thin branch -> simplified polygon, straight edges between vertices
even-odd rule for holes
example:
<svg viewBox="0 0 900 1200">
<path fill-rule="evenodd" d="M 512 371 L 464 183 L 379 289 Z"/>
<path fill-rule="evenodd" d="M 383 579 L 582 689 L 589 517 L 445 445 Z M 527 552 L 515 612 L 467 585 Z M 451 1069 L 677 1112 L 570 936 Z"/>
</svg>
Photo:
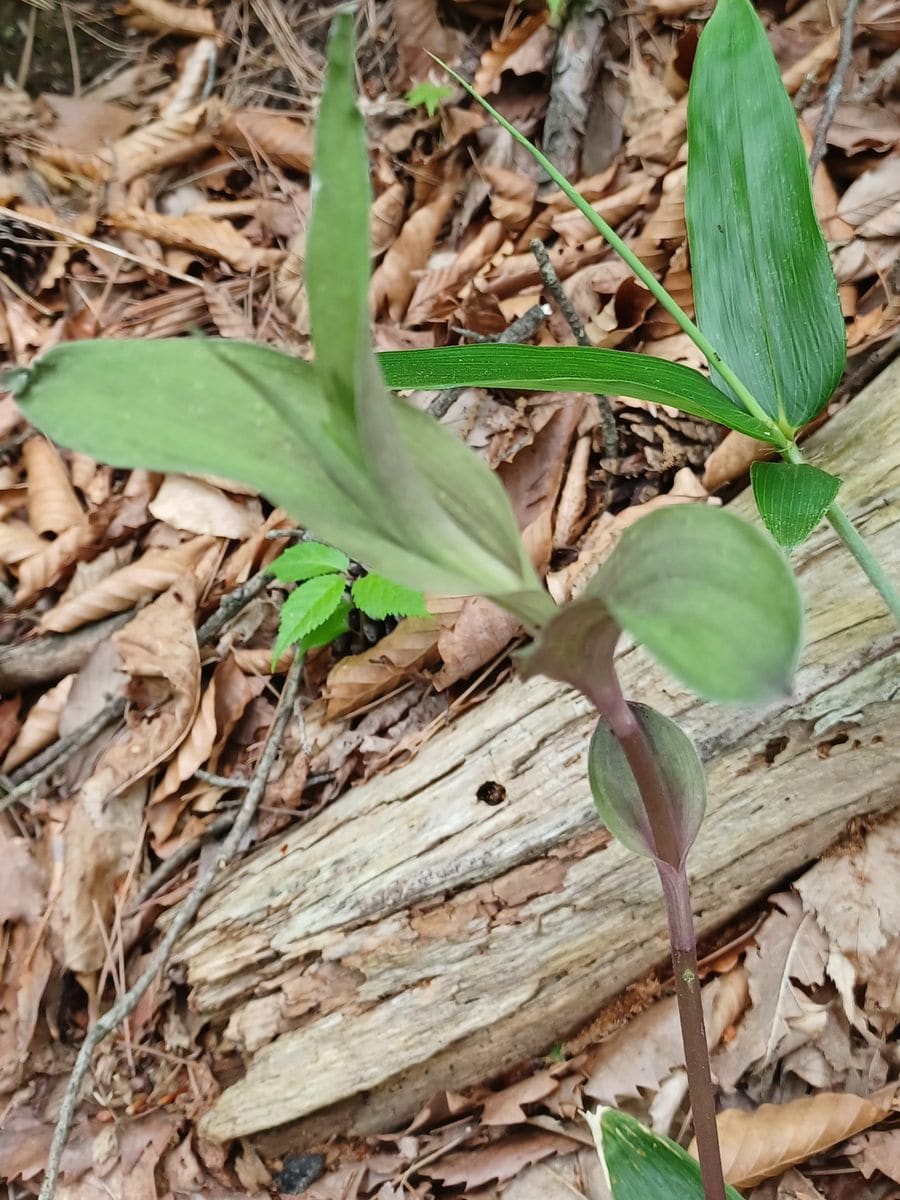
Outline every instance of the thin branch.
<svg viewBox="0 0 900 1200">
<path fill-rule="evenodd" d="M 236 816 L 236 812 L 228 812 L 218 816 L 197 836 L 184 843 L 154 869 L 141 886 L 129 909 L 129 915 L 139 908 L 158 891 L 160 887 L 179 872 L 209 840 L 227 834 L 233 825 Z"/>
<path fill-rule="evenodd" d="M 256 812 L 294 707 L 301 679 L 303 656 L 299 653 L 290 667 L 270 732 L 254 773 L 252 786 L 248 790 L 219 854 L 212 860 L 174 916 L 171 924 L 148 961 L 147 966 L 129 990 L 101 1017 L 89 1029 L 82 1044 L 64 1095 L 50 1149 L 44 1178 L 38 1200 L 53 1200 L 61 1158 L 72 1123 L 81 1087 L 90 1067 L 94 1051 L 133 1011 L 165 965 L 177 941 L 190 925 L 223 871 L 235 856 Z"/>
<path fill-rule="evenodd" d="M 823 108 L 815 132 L 813 145 L 809 160 L 810 171 L 813 176 L 825 153 L 828 133 L 837 109 L 845 83 L 852 56 L 855 19 L 860 0 L 847 0 L 847 4 L 842 18 L 838 57 L 834 72 L 827 88 Z"/>
<path fill-rule="evenodd" d="M 86 723 L 71 733 L 59 739 L 10 775 L 12 790 L 0 799 L 0 812 L 34 792 L 66 761 L 86 745 L 109 724 L 121 717 L 125 710 L 125 700 L 121 697 L 110 697 L 99 712 Z"/>
<path fill-rule="evenodd" d="M 252 781 L 239 777 L 233 777 L 221 775 L 199 768 L 194 771 L 195 777 L 213 786 L 228 789 L 236 789 L 243 790 L 248 788 L 252 785 Z"/>
<path fill-rule="evenodd" d="M 502 332 L 484 340 L 497 344 L 516 344 L 528 342 L 550 314 L 550 310 L 542 304 L 537 304 L 530 307 L 521 317 L 517 318 Z M 447 413 L 461 393 L 467 389 L 460 387 L 441 390 L 429 405 L 429 413 L 437 419 L 440 419 Z"/>
<path fill-rule="evenodd" d="M 592 346 L 582 322 L 571 301 L 564 291 L 562 284 L 543 243 L 538 238 L 531 241 L 530 248 L 537 262 L 543 282 L 570 328 L 579 346 L 588 348 Z M 605 456 L 617 462 L 620 456 L 620 446 L 615 418 L 608 396 L 597 394 L 597 398 L 600 414 Z"/>
<path fill-rule="evenodd" d="M 275 576 L 265 567 L 252 576 L 247 581 L 224 596 L 215 612 L 201 625 L 197 633 L 198 644 L 203 645 L 213 640 L 227 623 L 232 619 L 252 600 L 262 593 Z"/>
</svg>

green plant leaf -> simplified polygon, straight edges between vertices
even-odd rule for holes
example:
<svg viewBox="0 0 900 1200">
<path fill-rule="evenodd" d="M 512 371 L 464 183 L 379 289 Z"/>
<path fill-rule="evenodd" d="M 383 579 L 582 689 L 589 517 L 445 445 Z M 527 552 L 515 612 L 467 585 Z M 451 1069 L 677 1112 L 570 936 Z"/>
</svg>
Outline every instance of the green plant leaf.
<svg viewBox="0 0 900 1200">
<path fill-rule="evenodd" d="M 707 794 L 705 771 L 694 744 L 676 723 L 650 707 L 639 703 L 629 703 L 630 708 L 643 730 L 652 749 L 659 773 L 668 793 L 682 862 L 693 844 L 705 814 Z M 602 820 L 614 837 L 634 853 L 656 859 L 655 843 L 644 805 L 633 773 L 620 743 L 602 717 L 591 740 L 588 761 L 588 774 L 595 805 Z"/>
<path fill-rule="evenodd" d="M 405 101 L 412 107 L 423 106 L 426 110 L 429 117 L 434 117 L 442 103 L 453 95 L 453 88 L 426 80 L 419 83 L 407 92 L 404 97 Z"/>
<path fill-rule="evenodd" d="M 754 462 L 750 470 L 753 493 L 761 518 L 777 542 L 786 549 L 791 549 L 806 540 L 823 518 L 836 497 L 842 482 L 839 478 L 809 464 Z"/>
<path fill-rule="evenodd" d="M 623 534 L 615 549 L 587 586 L 585 597 L 600 597 L 616 621 L 688 687 L 705 699 L 727 702 L 756 702 L 787 694 L 802 644 L 802 608 L 798 589 L 786 558 L 765 533 L 730 512 L 705 506 L 689 505 L 663 508 L 641 518 Z"/>
<path fill-rule="evenodd" d="M 828 251 L 815 214 L 805 151 L 792 105 L 786 93 L 766 33 L 749 0 L 720 0 L 702 34 L 693 68 L 688 101 L 688 164 L 686 215 L 698 325 L 762 407 L 789 435 L 820 411 L 840 379 L 846 358 L 845 328 Z"/>
<path fill-rule="evenodd" d="M 388 386 L 395 391 L 466 386 L 476 386 L 541 391 L 599 392 L 666 404 L 694 416 L 703 417 L 762 440 L 773 440 L 765 425 L 734 403 L 699 372 L 687 367 L 650 356 L 619 351 L 581 347 L 534 347 L 496 344 L 426 350 L 381 352 L 378 357 Z"/>
<path fill-rule="evenodd" d="M 348 618 L 353 606 L 349 601 L 342 599 L 329 617 L 319 626 L 301 639 L 301 644 L 304 650 L 312 649 L 330 644 L 350 628 Z"/>
<path fill-rule="evenodd" d="M 676 1143 L 670 1139 L 654 1134 L 629 1115 L 611 1108 L 601 1108 L 594 1112 L 586 1112 L 584 1116 L 589 1126 L 611 1190 L 612 1200 L 705 1200 L 698 1162 Z M 726 1200 L 742 1200 L 740 1195 L 731 1185 L 726 1185 Z"/>
<path fill-rule="evenodd" d="M 430 615 L 421 592 L 404 587 L 375 573 L 370 573 L 353 583 L 351 590 L 352 599 L 357 608 L 373 619 L 382 620 L 389 615 L 397 617 L 414 616 L 428 617 Z"/>
<path fill-rule="evenodd" d="M 278 634 L 273 652 L 273 663 L 277 660 L 288 646 L 300 642 L 332 617 L 342 600 L 345 588 L 345 580 L 340 575 L 324 575 L 307 580 L 294 589 L 284 602 L 280 613 Z"/>
<path fill-rule="evenodd" d="M 297 582 L 321 575 L 333 573 L 346 573 L 350 567 L 350 559 L 339 550 L 316 541 L 306 541 L 289 547 L 270 564 L 269 569 L 278 579 L 287 582 Z"/>
<path fill-rule="evenodd" d="M 330 402 L 349 415 L 353 413 L 357 361 L 361 344 L 368 343 L 369 221 L 371 190 L 365 129 L 357 107 L 354 65 L 354 14 L 346 8 L 335 15 L 328 40 L 328 69 L 316 123 L 313 186 L 314 199 L 304 261 L 313 346 L 322 388 Z"/>
</svg>

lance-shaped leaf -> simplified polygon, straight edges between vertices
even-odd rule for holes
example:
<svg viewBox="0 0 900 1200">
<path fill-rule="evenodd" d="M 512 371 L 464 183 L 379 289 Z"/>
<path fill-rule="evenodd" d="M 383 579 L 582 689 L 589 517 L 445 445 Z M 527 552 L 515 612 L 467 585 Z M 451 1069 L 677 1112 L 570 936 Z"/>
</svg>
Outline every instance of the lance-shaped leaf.
<svg viewBox="0 0 900 1200">
<path fill-rule="evenodd" d="M 381 352 L 378 356 L 387 385 L 394 391 L 469 386 L 545 391 L 598 392 L 669 405 L 691 415 L 705 418 L 762 440 L 773 440 L 765 425 L 736 405 L 697 370 L 650 356 L 598 348 L 480 345 L 429 350 Z"/>
<path fill-rule="evenodd" d="M 818 525 L 835 499 L 842 482 L 839 478 L 809 464 L 754 462 L 750 470 L 752 489 L 761 518 L 778 543 L 787 550 L 802 543 Z"/>
<path fill-rule="evenodd" d="M 642 729 L 649 744 L 668 801 L 682 864 L 696 837 L 706 809 L 706 778 L 702 763 L 691 740 L 676 723 L 647 705 L 629 702 L 629 707 Z M 655 839 L 638 786 L 621 744 L 602 717 L 596 727 L 589 749 L 588 774 L 595 805 L 602 820 L 613 836 L 634 853 L 657 860 Z"/>
<path fill-rule="evenodd" d="M 288 582 L 296 582 L 327 574 L 348 572 L 351 564 L 347 556 L 335 548 L 312 541 L 306 541 L 290 547 L 281 554 L 270 564 L 269 569 L 278 579 Z"/>
<path fill-rule="evenodd" d="M 705 699 L 729 702 L 755 702 L 787 694 L 802 642 L 802 606 L 794 577 L 783 554 L 766 534 L 735 515 L 713 507 L 691 505 L 660 509 L 640 519 L 625 532 L 613 552 L 588 585 L 584 595 L 602 600 L 616 621 L 686 685 Z"/>
<path fill-rule="evenodd" d="M 296 642 L 301 642 L 333 617 L 341 605 L 345 586 L 344 577 L 337 575 L 323 575 L 309 579 L 298 586 L 288 597 L 281 609 L 278 635 L 272 657 L 274 665 L 288 646 Z"/>
<path fill-rule="evenodd" d="M 695 303 L 699 327 L 761 406 L 789 435 L 821 410 L 841 377 L 846 356 L 844 324 L 829 255 L 815 215 L 806 156 L 792 105 L 786 93 L 766 33 L 749 0 L 720 0 L 701 36 L 691 78 L 688 107 L 688 166 L 686 210 Z"/>
<path fill-rule="evenodd" d="M 584 1114 L 592 1134 L 610 1189 L 612 1200 L 704 1200 L 705 1195 L 698 1162 L 672 1140 L 652 1133 L 631 1116 L 612 1108 L 601 1108 Z M 740 1195 L 731 1185 L 725 1185 L 726 1200 L 742 1200 Z"/>
</svg>

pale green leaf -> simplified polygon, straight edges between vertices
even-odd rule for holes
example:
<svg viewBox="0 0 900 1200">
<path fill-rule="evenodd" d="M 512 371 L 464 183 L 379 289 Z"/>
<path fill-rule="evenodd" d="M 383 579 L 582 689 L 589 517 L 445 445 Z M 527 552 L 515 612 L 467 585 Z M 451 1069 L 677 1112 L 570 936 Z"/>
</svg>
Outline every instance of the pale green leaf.
<svg viewBox="0 0 900 1200">
<path fill-rule="evenodd" d="M 698 372 L 690 368 L 646 355 L 587 347 L 535 347 L 512 345 L 480 345 L 429 350 L 383 352 L 378 356 L 387 385 L 394 390 L 413 390 L 462 386 L 474 386 L 539 391 L 598 392 L 668 405 L 694 416 L 703 417 L 762 440 L 771 441 L 771 435 L 764 424 L 740 408 Z"/>
<path fill-rule="evenodd" d="M 287 582 L 297 582 L 321 575 L 332 573 L 346 573 L 350 567 L 350 560 L 346 555 L 333 547 L 312 541 L 306 541 L 288 548 L 270 564 L 269 569 L 277 579 Z"/>
<path fill-rule="evenodd" d="M 652 1133 L 631 1116 L 610 1107 L 584 1114 L 591 1131 L 611 1190 L 612 1200 L 705 1200 L 698 1162 L 673 1140 Z M 740 1195 L 731 1185 L 725 1185 L 726 1200 L 742 1200 Z"/>
<path fill-rule="evenodd" d="M 443 102 L 453 96 L 453 89 L 446 85 L 436 84 L 428 79 L 417 84 L 405 94 L 404 99 L 412 107 L 421 106 L 425 108 L 429 117 L 434 117 Z"/>
<path fill-rule="evenodd" d="M 801 464 L 756 462 L 751 465 L 751 481 L 755 500 L 763 522 L 781 546 L 790 549 L 802 543 L 818 525 L 835 499 L 841 485 L 840 479 L 810 464 Z"/>
<path fill-rule="evenodd" d="M 846 356 L 844 324 L 830 258 L 814 210 L 806 155 L 793 107 L 786 93 L 766 33 L 749 0 L 720 0 L 701 36 L 691 78 L 688 108 L 688 169 L 686 207 L 694 296 L 699 327 L 760 405 L 789 434 L 810 419 L 824 406 L 841 377 Z"/>
<path fill-rule="evenodd" d="M 287 647 L 301 641 L 320 627 L 334 614 L 342 599 L 346 585 L 344 579 L 337 575 L 324 575 L 307 580 L 294 589 L 284 602 L 280 613 L 278 634 L 273 653 L 273 661 L 277 661 Z"/>
<path fill-rule="evenodd" d="M 388 616 L 402 617 L 409 616 L 417 616 L 426 617 L 430 615 L 421 592 L 404 587 L 375 573 L 370 573 L 353 583 L 351 590 L 353 602 L 360 610 L 373 619 L 382 620 Z"/>
<path fill-rule="evenodd" d="M 802 609 L 798 589 L 786 558 L 766 534 L 732 513 L 706 506 L 671 506 L 646 515 L 625 531 L 613 552 L 588 585 L 586 595 L 600 598 L 617 622 L 687 686 L 703 698 L 726 702 L 754 702 L 787 695 L 802 644 Z"/>
<path fill-rule="evenodd" d="M 648 706 L 630 702 L 629 707 L 643 730 L 654 756 L 659 775 L 667 794 L 682 863 L 699 832 L 706 807 L 706 779 L 703 765 L 691 740 L 675 722 Z M 595 805 L 602 820 L 613 836 L 634 853 L 657 859 L 655 840 L 636 781 L 621 744 L 601 717 L 591 741 L 588 760 L 588 774 Z"/>
</svg>

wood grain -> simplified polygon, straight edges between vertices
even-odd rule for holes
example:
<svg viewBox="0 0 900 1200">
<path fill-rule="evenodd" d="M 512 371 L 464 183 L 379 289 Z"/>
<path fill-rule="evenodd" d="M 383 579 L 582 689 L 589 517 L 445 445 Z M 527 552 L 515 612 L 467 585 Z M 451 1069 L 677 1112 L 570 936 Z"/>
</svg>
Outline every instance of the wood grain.
<svg viewBox="0 0 900 1200">
<path fill-rule="evenodd" d="M 654 869 L 611 842 L 595 816 L 585 778 L 585 748 L 595 720 L 583 698 L 545 680 L 510 684 L 429 743 L 412 763 L 351 791 L 307 824 L 252 855 L 226 878 L 178 949 L 198 1012 L 227 1027 L 224 1039 L 245 1057 L 246 1074 L 220 1097 L 201 1125 L 205 1136 L 222 1139 L 291 1122 L 294 1145 L 330 1134 L 392 1128 L 440 1088 L 465 1086 L 550 1045 L 589 1020 L 601 1004 L 667 956 L 664 920 Z M 634 647 L 624 649 L 619 663 L 627 692 L 678 719 L 700 748 L 710 775 L 710 812 L 691 859 L 698 927 L 708 933 L 822 853 L 856 814 L 884 811 L 900 802 L 898 635 L 880 601 L 827 525 L 792 555 L 808 609 L 807 645 L 792 700 L 753 711 L 701 705 Z M 894 579 L 900 577 L 900 436 L 897 431 L 900 364 L 893 365 L 808 443 L 812 461 L 846 479 L 841 498 Z M 495 808 L 477 800 L 478 788 L 488 780 L 502 784 L 507 799 Z M 750 516 L 753 502 L 745 494 L 732 507 Z"/>
</svg>

